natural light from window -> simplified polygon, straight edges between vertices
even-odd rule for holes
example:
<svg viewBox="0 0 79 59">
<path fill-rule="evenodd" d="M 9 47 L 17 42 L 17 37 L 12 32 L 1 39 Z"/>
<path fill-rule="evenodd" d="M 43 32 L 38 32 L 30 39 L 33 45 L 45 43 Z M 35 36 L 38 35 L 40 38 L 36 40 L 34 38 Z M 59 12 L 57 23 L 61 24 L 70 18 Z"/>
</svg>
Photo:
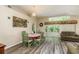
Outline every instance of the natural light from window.
<svg viewBox="0 0 79 59">
<path fill-rule="evenodd" d="M 47 32 L 59 32 L 60 28 L 60 26 L 58 25 L 50 25 L 46 26 L 46 28 Z M 60 16 L 58 17 L 52 17 L 47 20 L 49 21 L 64 21 L 70 19 L 70 16 Z"/>
<path fill-rule="evenodd" d="M 47 20 L 51 21 L 64 21 L 70 19 L 70 16 L 61 16 L 59 17 L 52 17 Z"/>
</svg>

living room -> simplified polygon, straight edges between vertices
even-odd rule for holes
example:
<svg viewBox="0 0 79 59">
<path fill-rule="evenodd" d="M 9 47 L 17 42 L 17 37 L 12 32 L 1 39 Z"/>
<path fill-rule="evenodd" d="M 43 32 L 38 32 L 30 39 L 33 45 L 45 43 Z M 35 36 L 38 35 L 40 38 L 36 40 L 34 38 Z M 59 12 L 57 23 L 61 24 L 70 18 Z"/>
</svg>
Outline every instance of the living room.
<svg viewBox="0 0 79 59">
<path fill-rule="evenodd" d="M 0 43 L 5 45 L 0 45 L 6 48 L 4 48 L 4 53 L 13 54 L 30 54 L 28 53 L 37 54 L 68 54 L 72 53 L 71 54 L 75 53 L 78 54 L 79 52 L 78 53 L 79 48 L 78 50 L 79 42 L 78 44 L 79 39 L 78 41 L 79 29 L 78 31 L 79 25 L 79 21 L 78 12 L 79 8 L 78 8 L 79 6 L 67 6 L 63 5 L 58 6 L 52 5 L 1 5 L 0 8 L 0 16 L 1 14 L 0 19 L 1 19 L 0 22 L 0 29 L 1 27 L 0 34 Z M 22 43 L 22 31 L 24 31 L 28 33 L 36 33 L 40 32 L 43 33 L 43 39 L 46 41 L 42 42 L 40 45 L 38 44 L 34 44 L 39 46 L 37 46 L 29 47 L 23 46 L 22 48 L 22 44 L 19 43 Z M 21 25 L 23 24 L 15 24 L 19 22 L 24 22 L 23 26 Z M 62 43 L 59 43 L 61 39 Z M 21 21 L 18 21 L 17 19 L 21 20 Z M 57 37 L 55 38 L 50 38 L 52 37 Z M 22 20 L 26 20 L 24 21 L 22 21 Z M 13 51 L 13 52 L 10 51 L 14 50 Z M 61 38 L 60 40 L 58 39 Z M 51 47 L 53 48 L 48 48 Z M 53 13 L 52 11 L 53 9 Z M 61 11 L 62 9 L 62 13 Z M 29 49 L 29 53 L 28 51 Z M 64 10 L 66 11 L 63 11 Z M 75 38 L 72 38 L 73 37 Z M 64 39 L 65 38 L 67 39 Z M 1 51 L 2 53 L 2 50 Z M 26 21 L 26 23 L 25 22 Z"/>
</svg>

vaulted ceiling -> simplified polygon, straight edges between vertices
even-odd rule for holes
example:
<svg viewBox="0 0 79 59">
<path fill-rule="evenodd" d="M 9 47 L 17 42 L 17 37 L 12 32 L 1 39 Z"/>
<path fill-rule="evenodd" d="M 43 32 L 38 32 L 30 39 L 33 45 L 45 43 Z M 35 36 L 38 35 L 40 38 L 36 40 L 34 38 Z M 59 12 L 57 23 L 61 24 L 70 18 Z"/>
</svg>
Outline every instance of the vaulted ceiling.
<svg viewBox="0 0 79 59">
<path fill-rule="evenodd" d="M 30 15 L 34 12 L 35 12 L 37 16 L 43 16 L 50 17 L 56 16 L 60 16 L 64 15 L 62 16 L 69 15 L 75 15 L 79 16 L 79 6 L 77 5 L 16 5 L 12 6 L 22 10 L 23 11 L 27 14 Z"/>
</svg>

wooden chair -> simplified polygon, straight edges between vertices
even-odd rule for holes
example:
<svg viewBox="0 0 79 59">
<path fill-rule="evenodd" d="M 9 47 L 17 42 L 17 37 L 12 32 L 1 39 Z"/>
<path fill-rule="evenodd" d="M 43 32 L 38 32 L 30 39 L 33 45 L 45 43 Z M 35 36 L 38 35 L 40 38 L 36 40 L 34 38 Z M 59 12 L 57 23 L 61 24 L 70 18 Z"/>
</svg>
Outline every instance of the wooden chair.
<svg viewBox="0 0 79 59">
<path fill-rule="evenodd" d="M 40 45 L 44 40 L 44 35 L 43 37 L 44 33 L 42 32 L 38 32 L 40 35 L 40 37 L 36 40 L 40 43 L 37 45 Z"/>
<path fill-rule="evenodd" d="M 37 39 L 36 40 L 39 46 L 41 43 L 41 36 Z"/>
<path fill-rule="evenodd" d="M 29 40 L 28 33 L 25 32 L 27 31 L 22 31 L 22 42 L 23 46 L 27 46 L 27 47 L 31 46 L 31 44 L 32 40 Z"/>
</svg>

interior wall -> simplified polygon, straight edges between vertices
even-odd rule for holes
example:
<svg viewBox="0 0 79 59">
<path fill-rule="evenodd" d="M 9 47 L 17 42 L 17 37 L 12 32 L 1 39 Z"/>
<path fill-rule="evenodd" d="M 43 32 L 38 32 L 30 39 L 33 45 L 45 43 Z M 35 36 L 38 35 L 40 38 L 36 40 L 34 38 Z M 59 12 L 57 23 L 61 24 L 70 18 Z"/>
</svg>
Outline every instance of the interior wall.
<svg viewBox="0 0 79 59">
<path fill-rule="evenodd" d="M 62 32 L 63 31 L 75 31 L 75 24 L 65 24 L 61 25 Z"/>
<path fill-rule="evenodd" d="M 57 26 L 60 26 L 60 33 L 63 31 L 72 31 L 76 32 L 77 30 L 76 29 L 76 25 L 74 24 L 62 24 Z M 43 22 L 41 23 L 45 24 L 43 23 L 48 21 L 48 19 L 44 18 L 46 19 L 39 19 L 37 24 L 38 26 L 37 27 L 37 31 L 40 31 L 45 32 L 45 30 L 46 26 L 49 26 L 47 25 L 43 25 L 43 27 L 41 27 L 40 28 L 39 23 Z M 77 26 L 79 27 L 78 24 Z M 56 25 L 55 23 L 54 25 Z"/>
<path fill-rule="evenodd" d="M 45 32 L 45 29 L 46 25 L 45 27 L 44 22 L 48 21 L 48 19 L 46 18 L 42 19 L 38 19 L 37 22 L 37 31 L 40 31 Z M 38 24 L 43 23 L 43 27 L 38 26 L 40 25 Z"/>
<path fill-rule="evenodd" d="M 76 23 L 76 32 L 79 36 L 79 19 L 77 19 L 78 23 L 77 25 Z"/>
<path fill-rule="evenodd" d="M 34 18 L 31 18 L 24 14 L 14 10 L 10 8 L 4 6 L 0 6 L 0 43 L 2 43 L 6 45 L 6 49 L 13 46 L 22 42 L 21 31 L 23 31 L 23 30 L 29 33 L 32 33 L 32 29 L 30 28 L 32 28 L 32 24 L 35 23 L 36 24 L 36 22 Z M 26 28 L 18 27 L 13 27 L 13 18 L 11 17 L 16 16 L 21 18 L 26 19 L 30 22 L 28 23 Z M 10 17 L 10 19 L 7 18 Z M 36 26 L 37 25 L 35 25 L 35 26 Z"/>
</svg>

